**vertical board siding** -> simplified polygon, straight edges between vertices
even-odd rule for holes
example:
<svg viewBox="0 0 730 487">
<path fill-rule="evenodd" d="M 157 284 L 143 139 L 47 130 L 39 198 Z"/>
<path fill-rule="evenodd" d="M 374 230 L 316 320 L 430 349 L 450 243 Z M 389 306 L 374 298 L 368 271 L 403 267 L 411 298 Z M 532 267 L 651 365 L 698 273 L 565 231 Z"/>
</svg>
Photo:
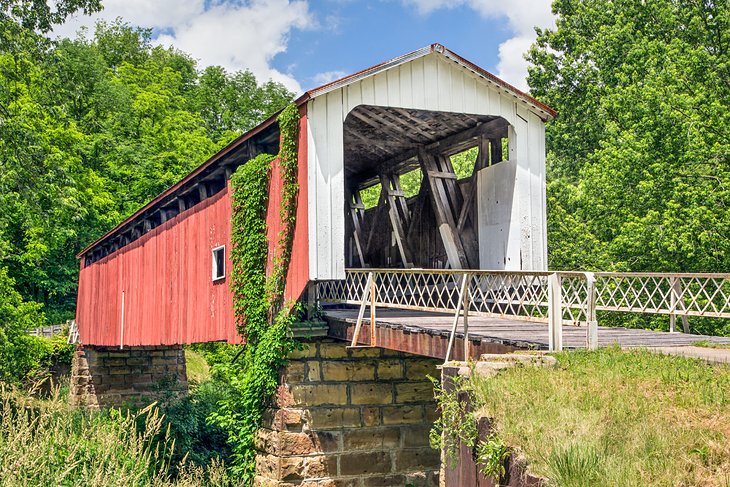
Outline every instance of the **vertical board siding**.
<svg viewBox="0 0 730 487">
<path fill-rule="evenodd" d="M 90 345 L 120 346 L 167 345 L 216 341 L 239 342 L 234 320 L 232 295 L 229 288 L 231 276 L 231 209 L 230 186 L 220 192 L 178 215 L 116 252 L 80 270 L 76 317 L 82 343 Z M 298 299 L 307 285 L 309 273 L 308 246 L 307 120 L 304 116 L 300 121 L 299 170 L 300 187 L 290 270 L 288 274 L 285 295 L 287 301 Z M 279 234 L 283 227 L 279 211 L 282 193 L 281 176 L 278 160 L 274 160 L 267 217 L 270 263 Z M 212 249 L 221 245 L 226 245 L 225 279 L 212 282 Z M 121 291 L 125 293 L 124 336 L 121 329 Z"/>
<path fill-rule="evenodd" d="M 514 94 L 487 81 L 468 69 L 436 52 L 423 56 L 316 97 L 308 102 L 309 125 L 308 136 L 310 169 L 309 176 L 309 231 L 310 279 L 315 280 L 344 279 L 345 256 L 344 167 L 343 125 L 349 111 L 361 104 L 483 115 L 501 116 L 511 124 L 515 143 L 510 144 L 510 159 L 517 164 L 511 227 L 501 260 L 512 262 L 518 269 L 537 270 L 546 268 L 545 165 L 544 124 L 540 118 L 524 108 Z M 482 268 L 495 262 L 491 249 L 488 261 L 480 263 Z M 480 228 L 487 215 L 477 214 Z M 480 246 L 487 237 L 479 232 Z"/>
<path fill-rule="evenodd" d="M 105 258 L 82 269 L 80 275 L 77 321 L 82 342 L 86 344 L 115 346 L 166 345 L 207 341 L 236 341 L 232 307 L 224 305 L 230 292 L 228 288 L 229 275 L 224 281 L 211 282 L 211 251 L 215 246 L 226 245 L 226 272 L 230 271 L 230 197 L 228 188 L 164 223 L 139 239 Z M 122 338 L 121 307 L 121 294 L 124 292 L 124 333 Z M 90 297 L 89 290 L 96 290 Z"/>
</svg>

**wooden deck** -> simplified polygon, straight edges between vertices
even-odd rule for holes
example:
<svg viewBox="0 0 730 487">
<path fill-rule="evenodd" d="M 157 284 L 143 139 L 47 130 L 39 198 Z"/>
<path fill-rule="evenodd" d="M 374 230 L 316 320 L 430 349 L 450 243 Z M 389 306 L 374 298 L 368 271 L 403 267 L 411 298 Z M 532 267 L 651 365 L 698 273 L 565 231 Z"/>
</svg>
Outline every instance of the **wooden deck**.
<svg viewBox="0 0 730 487">
<path fill-rule="evenodd" d="M 378 308 L 376 314 L 377 346 L 442 358 L 453 321 L 453 315 L 437 313 Z M 518 349 L 531 349 L 546 350 L 548 346 L 548 324 L 511 319 L 469 316 L 469 335 L 474 347 L 472 355 L 494 351 L 506 351 Z M 699 341 L 730 344 L 730 337 L 714 337 L 691 334 L 660 332 L 637 329 L 598 327 L 599 347 L 616 345 L 627 348 L 687 347 Z M 328 309 L 326 313 L 331 336 L 341 339 L 351 339 L 357 316 L 357 309 Z M 586 327 L 563 326 L 563 342 L 566 349 L 586 348 Z M 457 335 L 458 340 L 454 350 L 456 359 L 462 358 L 460 353 L 463 328 L 460 320 Z M 363 344 L 369 343 L 369 326 L 364 325 L 360 337 Z"/>
</svg>

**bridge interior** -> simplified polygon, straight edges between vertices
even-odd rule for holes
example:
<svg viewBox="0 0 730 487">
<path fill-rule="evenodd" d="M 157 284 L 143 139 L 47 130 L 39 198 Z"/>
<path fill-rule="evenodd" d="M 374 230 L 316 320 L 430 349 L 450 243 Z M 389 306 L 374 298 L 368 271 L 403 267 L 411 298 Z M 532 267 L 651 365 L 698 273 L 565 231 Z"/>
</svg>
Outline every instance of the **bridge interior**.
<svg viewBox="0 0 730 487">
<path fill-rule="evenodd" d="M 349 267 L 430 268 L 479 268 L 479 251 L 477 213 L 477 171 L 506 160 L 509 123 L 502 117 L 361 105 L 349 112 L 344 125 L 344 151 L 347 219 L 345 261 Z M 467 151 L 455 164 L 451 157 Z"/>
</svg>

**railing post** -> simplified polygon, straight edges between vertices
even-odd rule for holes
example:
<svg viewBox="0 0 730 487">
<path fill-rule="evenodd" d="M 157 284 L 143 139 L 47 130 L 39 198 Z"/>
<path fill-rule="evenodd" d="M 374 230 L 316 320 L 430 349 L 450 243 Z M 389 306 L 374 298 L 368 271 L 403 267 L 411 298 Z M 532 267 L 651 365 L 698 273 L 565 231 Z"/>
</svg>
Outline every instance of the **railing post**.
<svg viewBox="0 0 730 487">
<path fill-rule="evenodd" d="M 549 339 L 549 351 L 562 351 L 562 293 L 560 277 L 557 273 L 553 273 L 548 276 L 548 317 Z"/>
<path fill-rule="evenodd" d="M 367 280 L 365 285 L 363 291 L 362 299 L 357 319 L 356 324 L 351 343 L 350 347 L 356 347 L 364 315 L 365 308 L 367 304 L 368 299 L 368 295 L 372 293 L 373 272 L 369 272 Z"/>
<path fill-rule="evenodd" d="M 587 331 L 587 341 L 586 345 L 589 350 L 596 350 L 598 347 L 598 325 L 596 315 L 596 308 L 597 292 L 595 276 L 593 272 L 585 272 L 587 294 L 586 295 L 586 309 Z"/>
<path fill-rule="evenodd" d="M 374 275 L 371 280 L 370 299 L 370 341 L 370 346 L 377 346 L 376 323 L 376 280 Z"/>
<path fill-rule="evenodd" d="M 672 275 L 669 279 L 670 283 L 670 333 L 676 333 L 676 311 L 677 299 L 675 290 L 676 282 L 676 277 Z"/>
<path fill-rule="evenodd" d="M 463 310 L 464 345 L 464 361 L 468 361 L 470 357 L 470 351 L 469 330 L 468 332 L 469 325 L 468 321 L 469 317 L 470 296 L 469 293 L 471 276 L 467 273 L 464 274 L 465 286 L 463 296 L 463 302 L 462 306 Z"/>
<path fill-rule="evenodd" d="M 458 321 L 464 299 L 463 298 L 467 282 L 467 275 L 469 274 L 464 274 L 463 276 L 457 303 L 454 319 L 445 357 L 445 362 L 443 363 L 448 363 L 450 359 L 451 353 L 455 339 L 455 335 L 458 324 Z"/>
</svg>

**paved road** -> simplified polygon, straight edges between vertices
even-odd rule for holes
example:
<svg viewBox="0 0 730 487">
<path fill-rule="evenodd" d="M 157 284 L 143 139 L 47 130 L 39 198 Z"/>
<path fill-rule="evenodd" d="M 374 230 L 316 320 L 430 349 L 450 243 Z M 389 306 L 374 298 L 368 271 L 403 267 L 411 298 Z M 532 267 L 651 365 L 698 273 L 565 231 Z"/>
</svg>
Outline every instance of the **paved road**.
<svg viewBox="0 0 730 487">
<path fill-rule="evenodd" d="M 660 347 L 652 348 L 655 352 L 671 355 L 675 355 L 700 359 L 710 363 L 721 363 L 730 364 L 730 349 L 715 348 L 691 346 L 681 346 L 679 347 Z"/>
</svg>

